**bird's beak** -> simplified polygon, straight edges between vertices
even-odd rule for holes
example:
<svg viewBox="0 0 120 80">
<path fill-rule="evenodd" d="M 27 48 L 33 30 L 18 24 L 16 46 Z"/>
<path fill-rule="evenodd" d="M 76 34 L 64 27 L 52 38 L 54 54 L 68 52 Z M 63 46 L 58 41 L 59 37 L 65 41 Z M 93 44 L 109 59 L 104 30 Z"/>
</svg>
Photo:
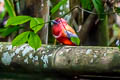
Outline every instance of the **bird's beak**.
<svg viewBox="0 0 120 80">
<path fill-rule="evenodd" d="M 54 24 L 58 24 L 58 22 L 54 20 L 52 20 L 53 25 Z"/>
</svg>

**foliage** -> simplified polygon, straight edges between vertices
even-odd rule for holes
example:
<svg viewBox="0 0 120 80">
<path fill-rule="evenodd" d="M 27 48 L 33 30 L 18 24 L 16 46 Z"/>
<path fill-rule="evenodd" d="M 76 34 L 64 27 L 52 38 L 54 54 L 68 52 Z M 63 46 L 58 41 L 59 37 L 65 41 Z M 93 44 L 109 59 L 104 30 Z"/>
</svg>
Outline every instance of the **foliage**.
<svg viewBox="0 0 120 80">
<path fill-rule="evenodd" d="M 62 0 L 56 5 L 54 5 L 56 6 L 52 8 L 51 13 L 53 14 L 59 9 L 61 5 L 65 4 L 67 1 L 68 0 Z"/>
<path fill-rule="evenodd" d="M 104 20 L 105 17 L 103 4 L 102 1 L 103 0 L 92 0 L 94 6 L 97 12 L 100 19 L 103 20 Z"/>
<path fill-rule="evenodd" d="M 3 18 L 4 18 L 6 13 L 8 12 L 9 17 L 13 17 L 16 16 L 16 15 L 13 5 L 10 0 L 4 0 L 5 5 L 5 9 L 0 15 L 0 19 L 3 20 Z M 5 28 L 0 28 L 0 36 L 5 36 L 3 37 L 7 36 L 15 31 L 20 29 L 20 27 L 16 26 L 12 27 L 8 27 L 6 28 L 4 27 Z M 3 23 L 5 22 L 4 20 Z"/>
<path fill-rule="evenodd" d="M 9 18 L 7 22 L 6 27 L 11 25 L 15 25 L 22 24 L 29 21 L 31 18 L 30 16 L 16 16 Z"/>
<path fill-rule="evenodd" d="M 8 12 L 10 17 L 16 16 L 16 14 L 13 6 L 10 1 L 11 0 L 4 0 L 5 4 L 5 8 L 6 8 Z"/>
<path fill-rule="evenodd" d="M 83 8 L 86 9 L 91 10 L 92 8 L 92 1 L 90 0 L 80 0 L 80 2 Z"/>
<path fill-rule="evenodd" d="M 19 46 L 23 44 L 28 41 L 28 39 L 30 32 L 28 31 L 26 32 L 24 32 L 19 35 L 12 41 L 12 45 L 15 46 Z"/>
<path fill-rule="evenodd" d="M 24 44 L 26 42 L 28 42 L 30 46 L 36 49 L 40 47 L 41 45 L 41 41 L 38 35 L 37 36 L 37 32 L 45 25 L 41 24 L 45 22 L 44 21 L 42 18 L 36 18 L 28 16 L 17 16 L 9 18 L 6 25 L 7 27 L 12 25 L 17 26 L 17 25 L 25 23 L 29 21 L 30 21 L 30 27 L 34 32 L 29 31 L 25 32 L 24 32 L 16 37 L 12 42 L 13 47 L 14 46 L 18 46 Z M 15 29 L 13 27 L 13 30 L 15 30 L 19 28 L 18 27 L 16 28 L 15 26 Z"/>
<path fill-rule="evenodd" d="M 4 17 L 6 12 L 4 10 L 0 15 L 0 19 L 3 20 Z"/>
<path fill-rule="evenodd" d="M 14 32 L 22 28 L 23 27 L 14 26 L 12 27 L 0 28 L 0 35 L 4 37 L 5 37 Z"/>
<path fill-rule="evenodd" d="M 40 47 L 41 45 L 41 41 L 38 35 L 37 36 L 37 32 L 45 25 L 40 23 L 44 23 L 44 20 L 41 18 L 35 18 L 28 16 L 16 16 L 15 9 L 14 11 L 14 6 L 10 0 L 4 0 L 5 4 L 5 6 L 6 12 L 3 12 L 0 16 L 0 18 L 3 18 L 5 15 L 7 11 L 10 17 L 7 21 L 7 23 L 4 28 L 0 28 L 0 35 L 5 37 L 6 36 L 7 36 L 12 33 L 22 28 L 25 28 L 18 25 L 23 24 L 29 21 L 30 21 L 30 26 L 31 30 L 35 31 L 34 32 L 28 31 L 24 32 L 19 35 L 12 41 L 12 45 L 14 46 L 18 46 L 24 44 L 26 42 L 28 42 L 30 46 L 31 46 L 36 49 Z M 42 25 L 39 25 L 40 24 Z"/>
<path fill-rule="evenodd" d="M 14 6 L 11 2 L 10 0 L 4 0 L 5 2 L 6 13 L 7 11 L 10 17 L 8 20 L 6 25 L 5 28 L 1 28 L 0 31 L 0 35 L 3 36 L 7 36 L 12 33 L 22 28 L 25 28 L 20 26 L 22 25 L 19 24 L 23 24 L 27 22 L 28 23 L 30 23 L 30 29 L 32 30 L 24 32 L 17 36 L 12 42 L 12 43 L 14 46 L 18 46 L 24 43 L 28 42 L 29 45 L 36 49 L 40 47 L 41 45 L 41 41 L 38 35 L 37 34 L 38 31 L 41 30 L 44 25 L 44 21 L 43 18 L 38 18 L 27 16 L 16 16 L 15 9 L 14 11 Z M 81 10 L 83 9 L 84 10 L 89 13 L 90 12 L 92 13 L 93 7 L 95 8 L 98 16 L 101 21 L 102 19 L 101 23 L 104 25 L 101 25 L 101 32 L 99 28 L 100 34 L 102 34 L 104 38 L 109 35 L 106 35 L 107 31 L 108 28 L 106 28 L 108 23 L 107 24 L 108 20 L 108 14 L 107 16 L 105 11 L 104 4 L 102 1 L 102 0 L 77 0 L 80 2 Z M 65 4 L 68 0 L 60 0 L 58 4 L 57 4 L 52 8 L 50 12 L 52 13 L 50 14 L 54 14 L 61 6 Z M 73 37 L 71 38 L 72 42 L 73 42 L 78 45 L 80 44 L 80 42 L 79 38 L 75 38 Z M 118 13 L 120 13 L 120 9 L 119 7 L 115 7 L 115 11 Z M 5 14 L 5 12 L 1 14 L 0 13 L 0 18 L 3 18 Z M 86 15 L 90 15 L 86 13 L 84 18 L 86 18 L 83 20 L 85 21 L 87 17 Z M 67 11 L 69 12 L 64 15 L 66 15 L 72 12 L 70 11 L 71 12 Z M 105 43 L 104 40 L 103 42 Z M 87 11 L 88 9 L 89 11 Z M 84 23 L 86 22 L 82 22 Z"/>
<path fill-rule="evenodd" d="M 41 42 L 40 38 L 36 33 L 32 32 L 30 32 L 30 36 L 29 37 L 28 42 L 31 47 L 35 48 L 35 50 L 41 46 Z"/>
<path fill-rule="evenodd" d="M 32 18 L 30 22 L 30 28 L 36 33 L 44 26 L 43 22 L 44 24 L 44 20 L 41 18 Z M 40 24 L 42 25 L 39 25 Z"/>
</svg>

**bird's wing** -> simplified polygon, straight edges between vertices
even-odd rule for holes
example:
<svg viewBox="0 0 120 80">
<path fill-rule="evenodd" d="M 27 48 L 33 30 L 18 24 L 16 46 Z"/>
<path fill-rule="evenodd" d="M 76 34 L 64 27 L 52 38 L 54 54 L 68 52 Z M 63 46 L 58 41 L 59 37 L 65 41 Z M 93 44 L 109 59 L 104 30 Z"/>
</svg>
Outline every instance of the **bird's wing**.
<svg viewBox="0 0 120 80">
<path fill-rule="evenodd" d="M 73 28 L 68 25 L 67 24 L 64 28 L 64 32 L 66 33 L 68 38 L 74 37 L 78 37 L 75 32 Z"/>
<path fill-rule="evenodd" d="M 68 31 L 64 31 L 67 35 L 67 36 L 71 42 L 75 44 L 75 45 L 79 45 L 80 44 L 80 40 L 78 36 L 77 35 L 72 33 L 73 32 Z"/>
<path fill-rule="evenodd" d="M 67 36 L 71 42 L 77 45 L 81 44 L 80 43 L 80 40 L 76 33 L 75 32 L 73 28 L 68 25 L 66 25 L 64 30 L 64 34 L 65 32 Z"/>
<path fill-rule="evenodd" d="M 73 28 L 68 25 L 66 25 L 65 27 L 65 31 L 66 30 L 74 34 L 76 34 Z"/>
<path fill-rule="evenodd" d="M 68 38 L 75 37 L 79 37 L 77 35 L 72 33 L 72 32 L 65 30 L 64 32 L 66 33 Z"/>
</svg>

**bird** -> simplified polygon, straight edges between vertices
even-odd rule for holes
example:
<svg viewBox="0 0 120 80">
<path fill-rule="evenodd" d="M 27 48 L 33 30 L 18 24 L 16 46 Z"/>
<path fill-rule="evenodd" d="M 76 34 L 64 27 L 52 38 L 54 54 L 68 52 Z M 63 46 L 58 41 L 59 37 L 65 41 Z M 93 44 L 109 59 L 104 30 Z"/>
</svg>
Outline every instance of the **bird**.
<svg viewBox="0 0 120 80">
<path fill-rule="evenodd" d="M 79 39 L 76 33 L 72 27 L 69 26 L 71 25 L 68 25 L 66 20 L 62 18 L 57 18 L 54 20 L 52 20 L 53 25 L 52 28 L 52 33 L 54 37 L 55 37 L 57 41 L 65 45 L 76 46 L 80 44 L 75 42 L 79 41 Z M 76 41 L 72 40 L 73 37 L 73 39 L 76 38 L 74 39 L 78 41 Z"/>
</svg>

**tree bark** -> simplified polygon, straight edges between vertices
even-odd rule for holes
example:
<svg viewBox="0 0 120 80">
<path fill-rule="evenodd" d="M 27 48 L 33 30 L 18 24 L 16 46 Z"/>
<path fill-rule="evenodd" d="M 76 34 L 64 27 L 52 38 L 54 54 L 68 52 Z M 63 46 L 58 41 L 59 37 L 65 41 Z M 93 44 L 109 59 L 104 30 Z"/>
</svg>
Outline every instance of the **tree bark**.
<svg viewBox="0 0 120 80">
<path fill-rule="evenodd" d="M 81 44 L 85 44 L 87 38 L 89 38 L 89 35 L 88 37 L 89 34 L 89 30 L 90 32 L 91 28 L 94 28 L 94 24 L 96 23 L 94 23 L 96 20 L 96 15 L 92 14 L 90 14 L 82 26 L 82 27 L 79 33 L 79 37 L 81 42 Z M 95 9 L 92 11 L 95 12 Z M 90 42 L 89 41 L 89 43 L 90 43 Z"/>
<path fill-rule="evenodd" d="M 5 71 L 10 72 L 14 71 L 15 72 L 32 72 L 51 71 L 57 71 L 64 74 L 71 75 L 88 75 L 111 76 L 119 76 L 120 74 L 120 52 L 118 48 L 116 47 L 105 47 L 81 46 L 60 46 L 48 45 L 44 45 L 36 51 L 33 49 L 27 44 L 22 45 L 18 47 L 12 47 L 11 43 L 0 43 L 0 72 L 4 72 Z"/>
</svg>

